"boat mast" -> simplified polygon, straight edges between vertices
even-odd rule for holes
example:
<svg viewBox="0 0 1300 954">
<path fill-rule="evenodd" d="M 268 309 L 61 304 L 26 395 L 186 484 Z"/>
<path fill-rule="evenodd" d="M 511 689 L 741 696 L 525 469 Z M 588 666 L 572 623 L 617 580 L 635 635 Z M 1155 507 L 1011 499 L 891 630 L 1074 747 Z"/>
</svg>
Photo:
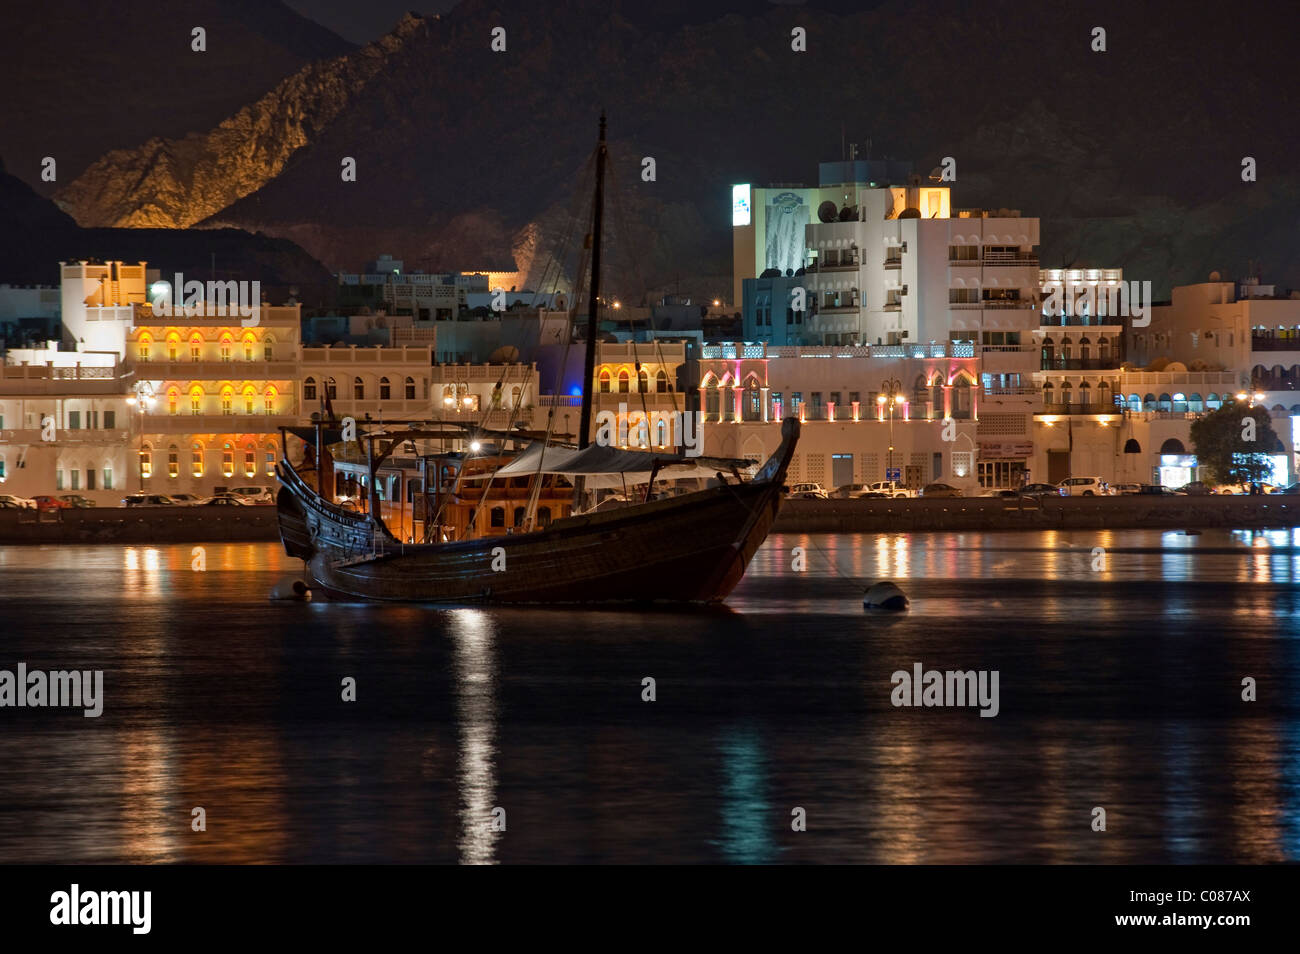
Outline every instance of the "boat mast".
<svg viewBox="0 0 1300 954">
<path fill-rule="evenodd" d="M 585 353 L 582 408 L 580 424 L 579 449 L 586 448 L 590 443 L 590 424 L 592 400 L 592 385 L 595 369 L 595 354 L 598 323 L 598 304 L 600 285 L 601 237 L 603 218 L 604 173 L 607 154 L 606 139 L 606 117 L 602 111 L 599 123 L 599 137 L 596 158 L 595 190 L 592 232 L 590 236 L 591 258 L 591 271 Z"/>
</svg>

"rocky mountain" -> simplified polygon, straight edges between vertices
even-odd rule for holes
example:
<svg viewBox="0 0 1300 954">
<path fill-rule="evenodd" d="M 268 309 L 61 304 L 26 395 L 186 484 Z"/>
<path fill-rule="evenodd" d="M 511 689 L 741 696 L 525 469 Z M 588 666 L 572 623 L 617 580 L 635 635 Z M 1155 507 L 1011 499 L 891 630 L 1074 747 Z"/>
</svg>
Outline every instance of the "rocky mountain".
<svg viewBox="0 0 1300 954">
<path fill-rule="evenodd" d="M 274 0 L 74 0 L 43 0 L 38 4 L 7 4 L 0 44 L 0 152 L 11 171 L 46 196 L 81 173 L 95 159 L 112 149 L 134 147 L 154 136 L 174 138 L 209 129 L 307 63 L 346 52 L 354 46 Z M 41 160 L 48 155 L 57 159 L 57 184 L 41 181 Z M 205 29 L 205 52 L 192 50 L 193 28 Z"/>
<path fill-rule="evenodd" d="M 956 206 L 1012 207 L 1043 218 L 1043 263 L 1123 266 L 1131 278 L 1152 280 L 1158 294 L 1216 269 L 1240 275 L 1252 260 L 1271 280 L 1300 286 L 1300 249 L 1288 228 L 1300 215 L 1300 189 L 1292 115 L 1300 63 L 1293 54 L 1287 5 L 1241 6 L 1207 17 L 1184 3 L 1052 5 L 990 0 L 974 8 L 964 0 L 892 0 L 864 5 L 814 0 L 802 6 L 733 0 L 647 5 L 635 0 L 465 0 L 444 17 L 407 17 L 379 43 L 310 64 L 207 130 L 186 136 L 157 135 L 132 148 L 108 151 L 57 197 L 82 225 L 239 226 L 291 238 L 332 268 L 351 268 L 385 250 L 425 268 L 518 267 L 538 280 L 549 248 L 561 243 L 601 108 L 609 112 L 617 244 L 615 291 L 628 297 L 680 281 L 700 295 L 728 289 L 730 183 L 815 180 L 817 160 L 839 158 L 844 140 L 861 144 L 862 154 L 912 159 L 923 173 L 949 155 L 957 161 Z M 1242 182 L 1242 159 L 1257 162 L 1258 182 Z M 793 29 L 806 30 L 807 53 L 791 50 Z M 489 48 L 496 27 L 506 29 L 506 52 Z M 641 179 L 643 158 L 655 158 L 656 181 Z M 345 157 L 356 161 L 356 182 L 340 176 Z M 1096 27 L 1105 29 L 1105 52 L 1092 50 Z"/>
<path fill-rule="evenodd" d="M 0 163 L 0 282 L 59 284 L 58 262 L 82 259 L 144 261 L 168 274 L 178 271 L 206 278 L 216 270 L 219 279 L 258 280 L 277 302 L 291 292 L 308 301 L 329 300 L 333 282 L 327 269 L 289 240 L 232 229 L 192 230 L 156 229 L 81 228 L 49 200 L 38 195 L 27 184 L 6 172 Z"/>
</svg>

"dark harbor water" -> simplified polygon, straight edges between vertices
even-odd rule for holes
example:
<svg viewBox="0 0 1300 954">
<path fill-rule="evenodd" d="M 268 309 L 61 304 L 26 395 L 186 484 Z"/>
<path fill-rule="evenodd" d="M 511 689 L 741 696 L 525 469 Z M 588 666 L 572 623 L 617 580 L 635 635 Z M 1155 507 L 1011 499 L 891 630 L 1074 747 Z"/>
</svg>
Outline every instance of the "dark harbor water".
<svg viewBox="0 0 1300 954">
<path fill-rule="evenodd" d="M 270 585 L 298 567 L 275 545 L 208 545 L 205 572 L 193 571 L 191 546 L 0 548 L 0 669 L 104 669 L 104 715 L 94 720 L 75 710 L 0 708 L 0 862 L 856 862 L 889 863 L 1082 862 L 1275 862 L 1300 860 L 1300 533 L 1148 532 L 771 537 L 725 610 L 695 613 L 269 603 Z M 1001 711 L 983 719 L 975 708 L 893 707 L 891 674 L 920 663 L 927 669 L 998 670 Z M 867 614 L 860 605 L 864 582 L 895 578 L 914 601 L 903 616 Z M 1258 702 L 1242 702 L 1242 678 L 1257 680 Z M 341 701 L 343 677 L 356 678 L 357 702 Z M 191 831 L 193 807 L 206 809 L 207 831 Z M 805 549 L 807 570 L 791 570 L 793 547 Z M 1106 832 L 1091 830 L 1096 806 L 1106 808 Z M 656 702 L 642 701 L 644 677 L 655 679 Z M 793 809 L 806 811 L 807 831 L 792 831 Z M 506 831 L 491 829 L 496 807 L 505 810 Z M 1105 547 L 1105 569 L 1095 569 L 1095 546 Z"/>
</svg>

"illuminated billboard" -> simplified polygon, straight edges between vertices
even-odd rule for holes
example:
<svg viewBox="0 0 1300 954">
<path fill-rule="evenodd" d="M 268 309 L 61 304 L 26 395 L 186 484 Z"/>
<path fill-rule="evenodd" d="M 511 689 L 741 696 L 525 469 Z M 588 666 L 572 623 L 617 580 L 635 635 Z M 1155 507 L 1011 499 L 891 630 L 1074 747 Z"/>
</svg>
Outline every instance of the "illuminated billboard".
<svg viewBox="0 0 1300 954">
<path fill-rule="evenodd" d="M 734 227 L 751 225 L 751 188 L 749 184 L 733 185 L 732 196 L 733 218 L 732 223 Z"/>
</svg>

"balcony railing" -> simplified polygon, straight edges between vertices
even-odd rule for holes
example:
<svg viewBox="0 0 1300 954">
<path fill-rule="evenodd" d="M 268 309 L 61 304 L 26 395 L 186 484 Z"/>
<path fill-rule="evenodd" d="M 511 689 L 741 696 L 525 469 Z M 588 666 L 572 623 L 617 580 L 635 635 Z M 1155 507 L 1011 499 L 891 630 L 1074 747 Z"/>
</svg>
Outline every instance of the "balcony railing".
<svg viewBox="0 0 1300 954">
<path fill-rule="evenodd" d="M 884 262 L 884 267 L 887 269 L 896 269 L 901 268 L 902 262 L 901 257 L 887 257 Z"/>
<path fill-rule="evenodd" d="M 950 267 L 965 267 L 980 266 L 982 263 L 980 259 L 977 258 L 973 259 L 949 259 L 948 263 Z"/>
<path fill-rule="evenodd" d="M 1124 409 L 1113 402 L 1108 403 L 1096 402 L 1083 403 L 1079 402 L 1072 402 L 1067 404 L 1054 403 L 1043 405 L 1043 410 L 1038 413 L 1062 415 L 1105 414 L 1120 414 Z"/>
<path fill-rule="evenodd" d="M 1123 319 L 1117 316 L 1107 316 L 1103 315 L 1091 316 L 1066 316 L 1062 315 L 1054 316 L 1043 315 L 1040 321 L 1040 327 L 1098 327 L 1109 326 L 1119 328 L 1123 328 Z M 1300 349 L 1300 343 L 1296 346 Z"/>
<path fill-rule="evenodd" d="M 1294 337 L 1252 336 L 1251 347 L 1253 351 L 1300 351 L 1300 336 Z"/>
<path fill-rule="evenodd" d="M 1119 358 L 1061 358 L 1057 357 L 1050 359 L 1042 358 L 1040 370 L 1047 371 L 1064 371 L 1119 370 Z"/>
<path fill-rule="evenodd" d="M 1031 266 L 1038 267 L 1040 258 L 1035 254 L 1021 253 L 996 253 L 985 251 L 983 258 L 984 265 L 1005 266 Z"/>
</svg>

